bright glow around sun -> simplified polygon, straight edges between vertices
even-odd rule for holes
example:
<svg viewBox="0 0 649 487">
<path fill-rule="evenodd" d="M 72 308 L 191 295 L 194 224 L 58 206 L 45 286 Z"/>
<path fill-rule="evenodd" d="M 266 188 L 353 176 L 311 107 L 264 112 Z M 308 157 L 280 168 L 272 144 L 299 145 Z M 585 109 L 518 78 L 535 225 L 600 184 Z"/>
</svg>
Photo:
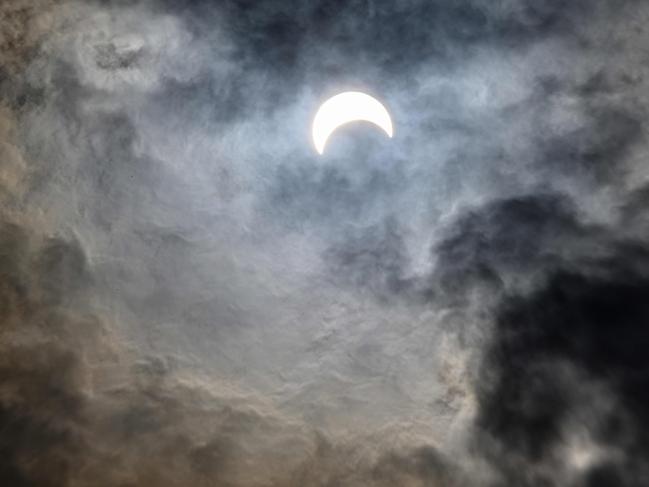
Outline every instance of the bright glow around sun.
<svg viewBox="0 0 649 487">
<path fill-rule="evenodd" d="M 313 142 L 319 154 L 323 154 L 326 143 L 331 134 L 340 126 L 355 121 L 365 121 L 373 123 L 382 129 L 389 137 L 393 137 L 393 128 L 390 116 L 386 108 L 377 100 L 371 96 L 361 92 L 350 91 L 341 93 L 332 97 L 322 104 L 314 119 L 312 129 Z"/>
</svg>

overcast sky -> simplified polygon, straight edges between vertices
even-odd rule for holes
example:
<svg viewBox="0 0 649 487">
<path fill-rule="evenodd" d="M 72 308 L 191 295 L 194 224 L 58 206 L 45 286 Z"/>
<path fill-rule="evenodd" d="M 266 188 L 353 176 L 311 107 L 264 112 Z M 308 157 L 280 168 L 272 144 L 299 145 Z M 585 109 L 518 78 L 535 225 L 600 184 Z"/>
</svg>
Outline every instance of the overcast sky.
<svg viewBox="0 0 649 487">
<path fill-rule="evenodd" d="M 633 0 L 270 0 L 0 0 L 0 484 L 9 487 L 618 487 L 649 485 L 649 308 L 649 146 L 645 135 L 649 105 L 649 3 Z M 363 122 L 335 131 L 321 157 L 311 142 L 311 121 L 322 101 L 346 90 L 364 91 L 382 101 L 392 115 L 394 138 Z"/>
</svg>

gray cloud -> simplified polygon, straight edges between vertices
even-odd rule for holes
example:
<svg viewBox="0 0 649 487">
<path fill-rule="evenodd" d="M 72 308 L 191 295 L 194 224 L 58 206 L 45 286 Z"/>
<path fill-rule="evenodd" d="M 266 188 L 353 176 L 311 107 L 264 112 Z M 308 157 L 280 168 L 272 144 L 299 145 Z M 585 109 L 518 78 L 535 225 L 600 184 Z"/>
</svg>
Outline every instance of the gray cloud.
<svg viewBox="0 0 649 487">
<path fill-rule="evenodd" d="M 318 485 L 561 486 L 642 485 L 647 473 L 645 340 L 647 263 L 645 99 L 645 5 L 634 1 L 398 1 L 285 2 L 23 1 L 0 6 L 0 310 L 0 483 L 15 486 L 122 485 L 314 486 Z M 342 89 L 363 89 L 382 99 L 393 114 L 396 137 L 388 140 L 363 123 L 335 134 L 322 158 L 309 143 L 309 124 L 321 100 Z"/>
</svg>

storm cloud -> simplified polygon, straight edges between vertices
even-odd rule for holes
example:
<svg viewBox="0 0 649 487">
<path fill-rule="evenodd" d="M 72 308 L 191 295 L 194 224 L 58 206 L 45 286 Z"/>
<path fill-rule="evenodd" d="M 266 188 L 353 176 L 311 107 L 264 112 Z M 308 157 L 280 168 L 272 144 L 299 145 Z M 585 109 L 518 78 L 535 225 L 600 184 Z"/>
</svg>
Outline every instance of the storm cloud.
<svg viewBox="0 0 649 487">
<path fill-rule="evenodd" d="M 0 8 L 0 484 L 11 486 L 445 486 L 641 486 L 649 480 L 649 360 L 645 352 L 649 339 L 649 224 L 644 212 L 647 201 L 647 5 L 637 1 L 470 0 L 326 1 L 6 0 Z M 335 132 L 322 157 L 311 147 L 309 126 L 321 101 L 343 90 L 361 90 L 380 98 L 392 115 L 396 134 L 391 140 L 364 123 Z"/>
</svg>

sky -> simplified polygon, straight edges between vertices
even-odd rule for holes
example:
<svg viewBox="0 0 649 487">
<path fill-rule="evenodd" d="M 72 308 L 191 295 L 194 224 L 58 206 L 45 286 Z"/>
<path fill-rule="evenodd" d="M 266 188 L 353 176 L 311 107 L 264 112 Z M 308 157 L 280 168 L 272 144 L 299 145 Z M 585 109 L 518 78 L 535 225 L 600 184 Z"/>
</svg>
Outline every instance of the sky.
<svg viewBox="0 0 649 487">
<path fill-rule="evenodd" d="M 649 3 L 636 0 L 300 0 L 3 0 L 0 9 L 0 485 L 16 487 L 630 487 L 649 484 L 649 216 L 648 142 L 645 136 L 649 106 Z M 394 138 L 366 122 L 337 129 L 320 156 L 311 142 L 311 120 L 324 100 L 342 91 L 362 91 L 378 98 L 392 115 Z"/>
</svg>

